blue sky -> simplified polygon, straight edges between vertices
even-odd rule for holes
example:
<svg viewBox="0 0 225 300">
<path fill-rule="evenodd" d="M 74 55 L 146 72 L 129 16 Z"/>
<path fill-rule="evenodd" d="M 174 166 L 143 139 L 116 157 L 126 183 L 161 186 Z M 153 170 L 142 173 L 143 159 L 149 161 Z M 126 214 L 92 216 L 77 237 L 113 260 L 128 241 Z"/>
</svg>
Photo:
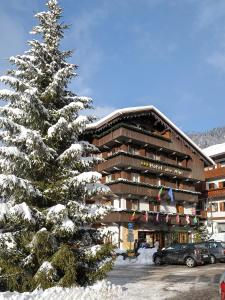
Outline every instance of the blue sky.
<svg viewBox="0 0 225 300">
<path fill-rule="evenodd" d="M 62 47 L 75 50 L 72 61 L 79 65 L 79 77 L 73 81 L 72 87 L 79 94 L 93 97 L 97 115 L 104 115 L 118 108 L 153 104 L 169 117 L 178 126 L 185 131 L 204 131 L 225 124 L 225 0 L 76 0 L 60 0 L 60 4 L 65 9 L 63 14 L 65 22 L 71 24 L 71 29 L 66 32 Z M 0 52 L 0 71 L 2 75 L 8 66 L 6 58 L 10 56 L 22 53 L 26 48 L 26 42 L 30 37 L 28 33 L 36 22 L 33 16 L 34 12 L 45 10 L 45 0 L 8 0 L 0 2 L 0 35 L 1 39 Z"/>
</svg>

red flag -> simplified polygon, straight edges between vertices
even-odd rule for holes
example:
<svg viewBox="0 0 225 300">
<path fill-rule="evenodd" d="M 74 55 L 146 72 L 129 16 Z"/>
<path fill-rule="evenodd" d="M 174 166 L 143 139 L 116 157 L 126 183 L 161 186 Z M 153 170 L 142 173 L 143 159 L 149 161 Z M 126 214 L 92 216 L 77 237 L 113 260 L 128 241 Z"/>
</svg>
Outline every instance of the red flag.
<svg viewBox="0 0 225 300">
<path fill-rule="evenodd" d="M 180 220 L 179 213 L 176 217 L 176 223 L 180 223 Z"/>
</svg>

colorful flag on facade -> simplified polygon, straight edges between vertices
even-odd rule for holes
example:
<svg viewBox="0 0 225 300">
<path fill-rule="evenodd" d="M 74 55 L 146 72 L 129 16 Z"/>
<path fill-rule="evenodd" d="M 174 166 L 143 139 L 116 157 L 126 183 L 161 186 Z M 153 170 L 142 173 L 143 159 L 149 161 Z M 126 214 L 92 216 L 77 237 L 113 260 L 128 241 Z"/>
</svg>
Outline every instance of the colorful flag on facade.
<svg viewBox="0 0 225 300">
<path fill-rule="evenodd" d="M 170 222 L 169 221 L 169 215 L 167 213 L 166 218 L 166 223 Z"/>
<path fill-rule="evenodd" d="M 158 201 L 162 200 L 161 199 L 161 196 L 163 192 L 163 187 L 161 187 L 158 194 Z"/>
<path fill-rule="evenodd" d="M 198 223 L 198 219 L 196 215 L 193 220 L 194 224 L 197 224 Z"/>
<path fill-rule="evenodd" d="M 176 216 L 176 223 L 180 223 L 180 218 L 178 213 Z"/>
<path fill-rule="evenodd" d="M 156 221 L 159 222 L 159 213 L 157 213 L 156 217 Z"/>
<path fill-rule="evenodd" d="M 189 215 L 186 215 L 185 219 L 186 219 L 187 224 L 190 224 L 190 219 Z"/>
<path fill-rule="evenodd" d="M 135 218 L 135 216 L 136 212 L 133 212 L 133 213 L 130 219 L 132 222 Z"/>
<path fill-rule="evenodd" d="M 169 188 L 168 195 L 170 198 L 171 202 L 174 202 L 174 197 L 172 188 Z"/>
<path fill-rule="evenodd" d="M 145 215 L 145 221 L 148 222 L 148 221 L 149 215 L 148 217 L 148 212 L 146 210 Z"/>
</svg>

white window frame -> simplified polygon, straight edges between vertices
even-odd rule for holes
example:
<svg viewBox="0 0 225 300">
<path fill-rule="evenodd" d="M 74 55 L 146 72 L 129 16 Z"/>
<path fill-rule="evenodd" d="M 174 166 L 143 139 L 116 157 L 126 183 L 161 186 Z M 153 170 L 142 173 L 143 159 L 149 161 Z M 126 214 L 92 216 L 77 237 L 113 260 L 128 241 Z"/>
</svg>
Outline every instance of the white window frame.
<svg viewBox="0 0 225 300">
<path fill-rule="evenodd" d="M 131 173 L 131 180 L 134 182 L 140 182 L 140 174 L 138 173 Z"/>
</svg>

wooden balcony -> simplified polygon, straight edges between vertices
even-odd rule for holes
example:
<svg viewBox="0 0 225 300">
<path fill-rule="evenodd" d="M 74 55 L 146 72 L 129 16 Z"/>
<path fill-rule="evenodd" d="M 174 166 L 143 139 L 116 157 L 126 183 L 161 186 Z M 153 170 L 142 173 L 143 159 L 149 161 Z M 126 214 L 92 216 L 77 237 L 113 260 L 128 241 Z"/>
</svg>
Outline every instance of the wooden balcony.
<svg viewBox="0 0 225 300">
<path fill-rule="evenodd" d="M 132 221 L 133 222 L 137 224 L 161 225 L 165 224 L 169 225 L 186 226 L 188 225 L 185 216 L 180 216 L 179 219 L 179 223 L 177 222 L 176 215 L 169 215 L 169 220 L 170 221 L 166 222 L 166 215 L 164 214 L 159 213 L 159 217 L 157 222 L 156 217 L 157 213 L 150 212 L 148 215 L 148 222 L 146 222 L 146 220 L 145 213 L 137 212 L 136 212 L 133 220 L 132 216 L 133 212 L 131 211 L 129 212 L 123 211 L 119 212 L 112 212 L 104 217 L 104 219 L 100 222 L 107 223 L 127 223 Z M 189 226 L 195 226 L 194 220 L 194 216 L 189 216 L 190 222 Z"/>
<path fill-rule="evenodd" d="M 113 140 L 114 141 L 116 140 L 121 141 L 119 140 L 125 141 L 129 141 L 130 139 L 140 144 L 146 144 L 146 143 L 155 147 L 157 147 L 155 146 L 161 147 L 166 144 L 168 145 L 170 144 L 170 140 L 169 138 L 158 135 L 159 136 L 149 133 L 150 134 L 139 132 L 137 130 L 126 128 L 126 126 L 121 125 L 121 127 L 115 129 L 101 137 L 97 136 L 96 135 L 98 142 L 97 147 L 101 147 L 104 145 L 111 145 Z"/>
<path fill-rule="evenodd" d="M 191 178 L 191 171 L 187 169 L 174 165 L 174 166 L 161 162 L 152 160 L 145 157 L 138 157 L 136 154 L 135 156 L 127 153 L 120 152 L 115 156 L 113 156 L 97 166 L 97 171 L 99 172 L 106 171 L 110 172 L 114 170 L 116 168 L 123 169 L 127 167 L 131 167 L 132 169 L 137 170 L 144 172 L 150 172 L 158 174 L 163 174 L 171 176 L 175 176 L 183 178 Z"/>
<path fill-rule="evenodd" d="M 181 149 L 181 151 L 178 151 L 177 147 L 171 141 L 171 139 L 163 136 L 157 136 L 150 133 L 149 134 L 145 133 L 139 132 L 136 130 L 131 129 L 123 127 L 123 125 L 122 124 L 120 128 L 115 129 L 101 137 L 100 138 L 97 134 L 94 141 L 95 145 L 100 148 L 104 146 L 108 146 L 110 147 L 118 142 L 125 143 L 132 141 L 132 143 L 135 143 L 141 145 L 148 145 L 154 148 L 162 148 L 166 149 L 167 152 L 171 152 L 171 153 L 175 151 L 178 155 L 185 156 L 187 151 L 186 147 L 184 145 Z"/>
<path fill-rule="evenodd" d="M 212 189 L 208 190 L 208 197 L 211 198 L 224 198 L 225 196 L 225 187 L 221 188 Z"/>
<path fill-rule="evenodd" d="M 135 195 L 139 197 L 144 197 L 146 196 L 151 198 L 157 198 L 157 197 L 160 187 L 155 187 L 147 186 L 146 184 L 136 183 L 126 182 L 120 181 L 116 181 L 108 184 L 111 190 L 114 194 L 121 195 Z M 174 191 L 174 197 L 176 201 L 184 201 L 194 203 L 194 202 L 198 202 L 198 195 L 186 192 L 184 192 Z"/>
<path fill-rule="evenodd" d="M 218 178 L 225 177 L 225 167 L 216 166 L 218 167 L 216 168 L 211 169 L 213 170 L 209 170 L 205 171 L 205 175 L 206 179 Z"/>
</svg>

